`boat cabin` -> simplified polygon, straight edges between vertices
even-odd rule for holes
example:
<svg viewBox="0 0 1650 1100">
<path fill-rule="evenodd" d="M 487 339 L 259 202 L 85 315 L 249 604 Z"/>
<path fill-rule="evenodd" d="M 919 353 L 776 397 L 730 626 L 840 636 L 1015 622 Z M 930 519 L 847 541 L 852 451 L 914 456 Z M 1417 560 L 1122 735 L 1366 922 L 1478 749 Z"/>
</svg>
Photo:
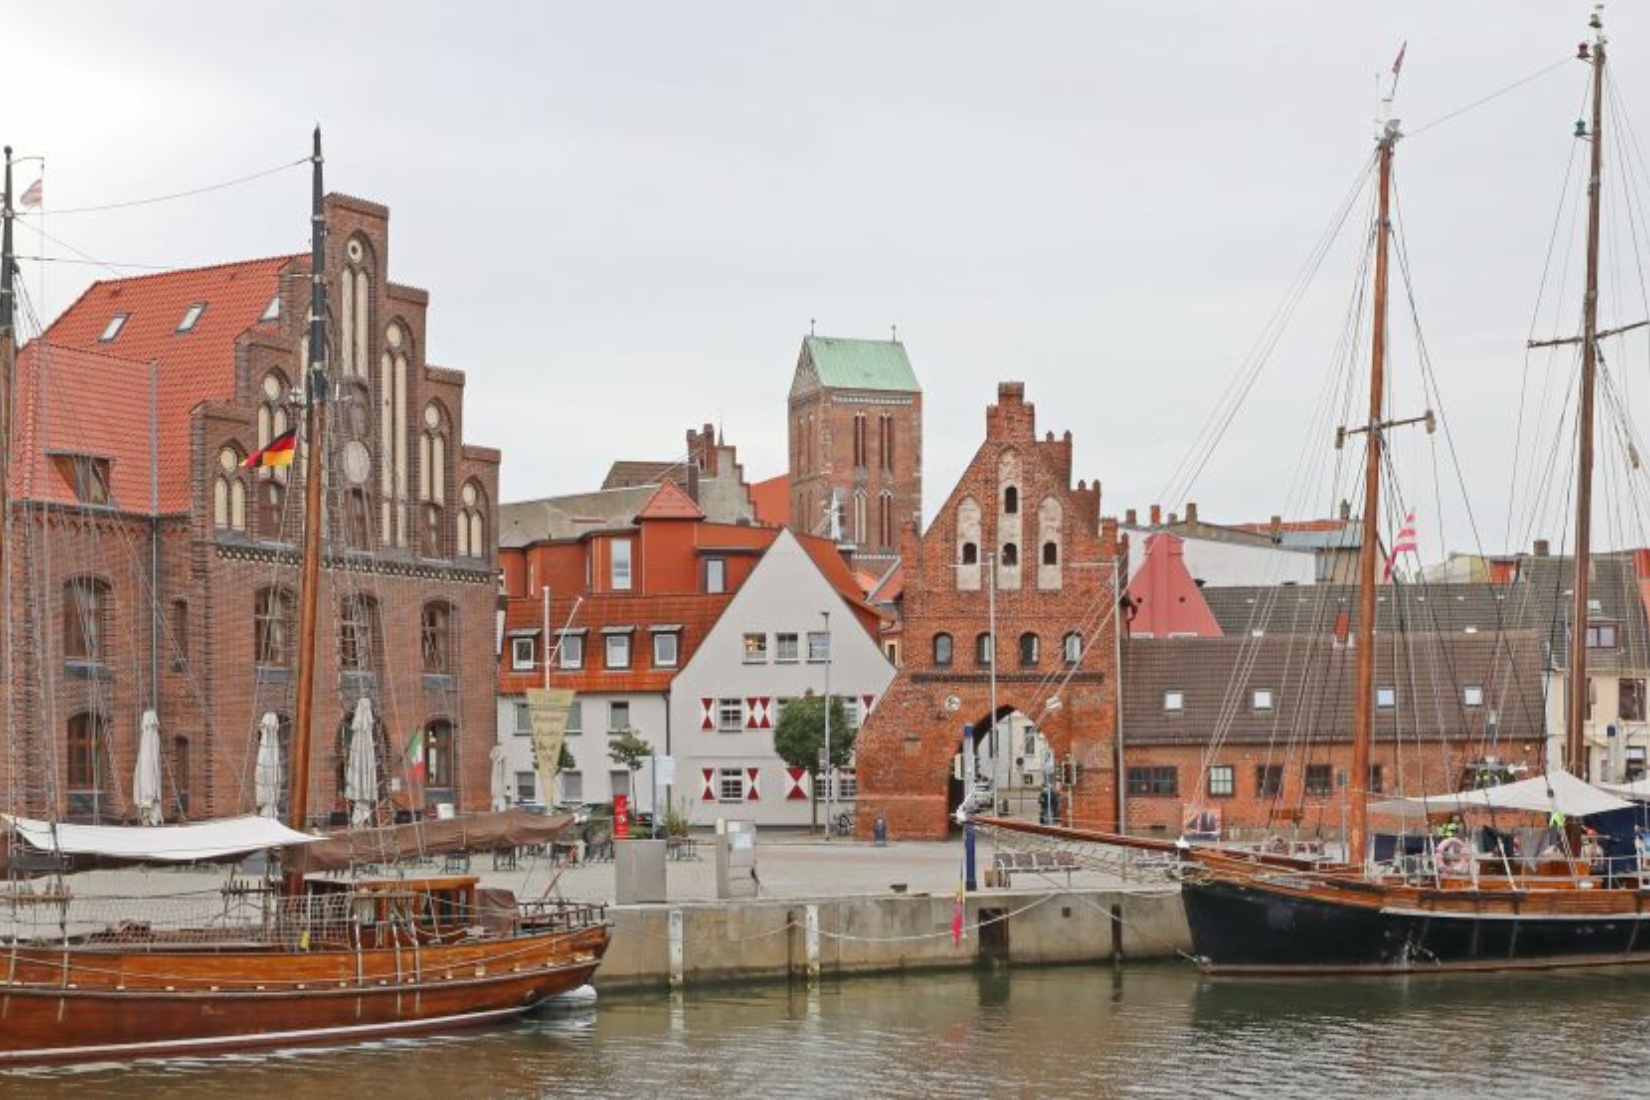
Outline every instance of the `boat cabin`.
<svg viewBox="0 0 1650 1100">
<path fill-rule="evenodd" d="M 408 879 L 338 880 L 319 878 L 306 880 L 306 892 L 311 901 L 311 913 L 325 921 L 347 921 L 364 941 L 386 933 L 398 937 L 413 933 L 420 942 L 444 942 L 476 935 L 479 930 L 495 933 L 511 931 L 516 911 L 515 896 L 508 890 L 481 889 L 476 875 L 459 875 Z"/>
</svg>

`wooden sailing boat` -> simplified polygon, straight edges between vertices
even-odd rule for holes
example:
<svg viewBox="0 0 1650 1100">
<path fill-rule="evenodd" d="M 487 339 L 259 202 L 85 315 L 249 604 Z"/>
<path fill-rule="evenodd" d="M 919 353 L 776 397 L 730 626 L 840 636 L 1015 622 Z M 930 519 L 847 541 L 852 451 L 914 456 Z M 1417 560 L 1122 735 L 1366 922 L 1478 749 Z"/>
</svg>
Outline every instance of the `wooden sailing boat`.
<svg viewBox="0 0 1650 1100">
<path fill-rule="evenodd" d="M 1501 970 L 1650 962 L 1650 893 L 1636 861 L 1630 873 L 1598 874 L 1578 842 L 1579 818 L 1628 809 L 1629 804 L 1585 782 L 1584 721 L 1586 717 L 1594 398 L 1600 332 L 1597 311 L 1606 42 L 1600 18 L 1593 16 L 1594 39 L 1579 54 L 1592 68 L 1591 132 L 1577 131 L 1591 141 L 1584 316 L 1581 346 L 1575 548 L 1563 767 L 1518 782 L 1372 804 L 1365 789 L 1349 791 L 1344 862 L 1326 862 L 1231 847 L 1202 846 L 1021 826 L 1026 831 L 1074 840 L 1178 852 L 1185 908 L 1196 957 L 1214 973 L 1408 972 L 1420 969 Z M 1379 201 L 1375 239 L 1370 395 L 1367 422 L 1355 430 L 1367 435 L 1358 613 L 1352 754 L 1348 774 L 1360 789 L 1370 773 L 1375 681 L 1376 565 L 1383 435 L 1405 421 L 1390 420 L 1383 406 L 1392 158 L 1401 131 L 1389 121 L 1378 139 Z M 1474 858 L 1464 839 L 1426 839 L 1420 867 L 1371 861 L 1371 812 L 1421 819 L 1450 813 L 1518 815 L 1568 833 L 1550 858 Z"/>
<path fill-rule="evenodd" d="M 447 1029 L 520 1014 L 589 980 L 610 943 L 604 907 L 551 900 L 519 902 L 509 890 L 485 889 L 469 874 L 353 881 L 306 877 L 306 871 L 344 868 L 355 854 L 503 847 L 548 839 L 567 822 L 507 814 L 433 824 L 415 841 L 387 828 L 329 841 L 306 833 L 320 556 L 320 502 L 324 446 L 311 445 L 306 483 L 298 688 L 291 757 L 289 828 L 259 817 L 179 827 L 122 829 L 9 819 L 13 844 L 30 846 L 54 866 L 68 858 L 95 863 L 227 858 L 268 847 L 283 850 L 284 878 L 278 889 L 230 885 L 212 905 L 163 912 L 154 899 L 121 901 L 98 910 L 59 886 L 37 892 L 15 879 L 3 899 L 8 923 L 0 947 L 0 1065 L 181 1054 Z M 325 245 L 320 134 L 316 130 L 313 157 L 312 292 L 304 410 L 308 440 L 323 439 L 327 398 Z M 7 149 L 0 318 L 0 419 L 6 416 L 13 359 L 10 156 Z"/>
</svg>

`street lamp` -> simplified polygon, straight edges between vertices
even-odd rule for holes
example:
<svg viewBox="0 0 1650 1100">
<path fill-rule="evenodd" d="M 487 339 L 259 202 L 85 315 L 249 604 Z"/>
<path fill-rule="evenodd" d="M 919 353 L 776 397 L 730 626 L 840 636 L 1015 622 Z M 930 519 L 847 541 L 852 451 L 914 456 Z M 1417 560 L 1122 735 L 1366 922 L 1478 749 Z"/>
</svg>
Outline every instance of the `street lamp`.
<svg viewBox="0 0 1650 1100">
<path fill-rule="evenodd" d="M 824 703 L 823 756 L 821 773 L 826 789 L 826 839 L 831 840 L 834 824 L 834 802 L 831 775 L 832 770 L 830 744 L 831 690 L 830 679 L 832 656 L 831 649 L 830 612 L 826 610 L 821 612 L 824 623 L 825 664 L 824 673 Z"/>
</svg>

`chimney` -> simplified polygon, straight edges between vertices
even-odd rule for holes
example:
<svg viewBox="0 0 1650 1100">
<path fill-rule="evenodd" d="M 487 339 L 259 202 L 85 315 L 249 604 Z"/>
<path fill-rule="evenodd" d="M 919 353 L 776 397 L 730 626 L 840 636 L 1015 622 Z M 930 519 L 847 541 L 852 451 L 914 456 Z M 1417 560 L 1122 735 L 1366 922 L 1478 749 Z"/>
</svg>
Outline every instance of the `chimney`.
<svg viewBox="0 0 1650 1100">
<path fill-rule="evenodd" d="M 1168 515 L 1168 524 L 1171 526 L 1175 526 L 1178 520 L 1177 514 L 1171 511 Z"/>
<path fill-rule="evenodd" d="M 1343 521 L 1349 521 L 1351 518 L 1351 505 L 1349 500 L 1344 499 L 1340 502 L 1339 509 L 1339 518 Z"/>
<path fill-rule="evenodd" d="M 1545 558 L 1549 556 L 1550 550 L 1550 542 L 1546 539 L 1537 539 L 1534 543 L 1534 556 L 1538 558 Z"/>
<path fill-rule="evenodd" d="M 1160 504 L 1153 504 L 1150 509 L 1150 525 L 1155 528 L 1161 524 L 1162 517 Z"/>
<path fill-rule="evenodd" d="M 1273 543 L 1281 543 L 1281 537 L 1283 521 L 1281 515 L 1274 514 L 1270 519 L 1270 532 Z"/>
<path fill-rule="evenodd" d="M 1125 514 L 1125 525 L 1131 527 L 1137 526 L 1137 511 L 1133 508 L 1128 508 Z"/>
<path fill-rule="evenodd" d="M 1185 519 L 1188 526 L 1195 526 L 1198 521 L 1198 507 L 1196 503 L 1188 501 L 1186 505 Z"/>
</svg>

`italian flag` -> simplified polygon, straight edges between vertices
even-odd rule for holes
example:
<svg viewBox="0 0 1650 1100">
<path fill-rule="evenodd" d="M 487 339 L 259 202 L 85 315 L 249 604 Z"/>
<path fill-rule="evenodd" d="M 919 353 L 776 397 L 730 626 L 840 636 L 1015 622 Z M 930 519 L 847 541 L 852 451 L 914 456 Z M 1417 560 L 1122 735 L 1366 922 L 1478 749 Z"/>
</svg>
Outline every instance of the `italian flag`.
<svg viewBox="0 0 1650 1100">
<path fill-rule="evenodd" d="M 413 734 L 404 756 L 410 778 L 413 784 L 422 788 L 425 781 L 426 767 L 423 737 L 423 729 L 418 729 Z"/>
</svg>

